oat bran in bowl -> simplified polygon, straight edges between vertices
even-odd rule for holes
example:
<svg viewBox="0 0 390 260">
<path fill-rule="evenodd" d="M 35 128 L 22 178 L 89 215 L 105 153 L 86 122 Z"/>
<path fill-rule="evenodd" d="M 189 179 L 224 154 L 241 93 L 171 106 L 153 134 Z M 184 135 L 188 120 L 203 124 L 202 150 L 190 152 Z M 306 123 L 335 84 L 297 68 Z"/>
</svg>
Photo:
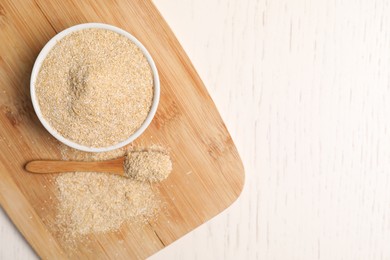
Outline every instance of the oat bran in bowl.
<svg viewBox="0 0 390 260">
<path fill-rule="evenodd" d="M 160 94 L 160 87 L 157 69 L 152 58 L 144 46 L 133 36 L 127 32 L 111 25 L 96 23 L 87 23 L 71 27 L 57 34 L 46 44 L 38 56 L 32 71 L 30 86 L 32 101 L 35 112 L 43 125 L 56 139 L 73 148 L 90 152 L 102 152 L 117 149 L 133 141 L 144 132 L 152 120 L 156 112 Z"/>
</svg>

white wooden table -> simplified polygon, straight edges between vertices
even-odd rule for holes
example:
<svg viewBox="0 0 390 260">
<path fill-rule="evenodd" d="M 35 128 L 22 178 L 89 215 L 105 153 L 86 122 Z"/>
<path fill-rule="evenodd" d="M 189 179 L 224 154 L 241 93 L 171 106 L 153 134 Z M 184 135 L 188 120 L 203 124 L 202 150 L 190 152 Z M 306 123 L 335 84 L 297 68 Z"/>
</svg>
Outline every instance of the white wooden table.
<svg viewBox="0 0 390 260">
<path fill-rule="evenodd" d="M 155 255 L 150 259 L 390 259 L 390 3 L 386 0 L 342 0 L 338 1 L 318 0 L 231 0 L 227 1 L 157 0 L 155 2 L 189 55 L 220 111 L 243 159 L 246 171 L 246 184 L 240 199 L 230 208 L 212 220 Z M 2 212 L 0 216 L 0 259 L 35 259 L 35 255 Z"/>
</svg>

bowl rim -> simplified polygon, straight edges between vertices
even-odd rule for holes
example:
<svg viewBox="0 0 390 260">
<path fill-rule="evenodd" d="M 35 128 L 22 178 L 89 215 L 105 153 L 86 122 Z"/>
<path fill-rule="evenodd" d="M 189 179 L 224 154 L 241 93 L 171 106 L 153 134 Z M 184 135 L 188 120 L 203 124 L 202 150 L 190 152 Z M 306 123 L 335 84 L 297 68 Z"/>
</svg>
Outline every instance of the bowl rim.
<svg viewBox="0 0 390 260">
<path fill-rule="evenodd" d="M 132 142 L 144 132 L 150 124 L 156 113 L 160 97 L 160 84 L 158 72 L 155 63 L 150 54 L 140 41 L 130 33 L 122 29 L 112 25 L 101 23 L 85 23 L 72 26 L 60 32 L 48 41 L 42 49 L 36 59 L 32 71 L 30 81 L 30 91 L 32 103 L 36 114 L 38 118 L 46 130 L 55 138 L 66 145 L 79 150 L 89 152 L 106 152 L 120 148 Z M 90 28 L 107 29 L 120 34 L 126 37 L 138 46 L 146 58 L 151 68 L 153 75 L 153 88 L 154 86 L 152 104 L 149 112 L 146 118 L 140 127 L 128 138 L 116 144 L 105 147 L 90 147 L 83 145 L 77 143 L 64 137 L 55 130 L 43 116 L 40 107 L 36 94 L 35 87 L 36 80 L 42 64 L 48 54 L 55 45 L 63 38 L 71 33 L 85 29 L 89 29 Z"/>
</svg>

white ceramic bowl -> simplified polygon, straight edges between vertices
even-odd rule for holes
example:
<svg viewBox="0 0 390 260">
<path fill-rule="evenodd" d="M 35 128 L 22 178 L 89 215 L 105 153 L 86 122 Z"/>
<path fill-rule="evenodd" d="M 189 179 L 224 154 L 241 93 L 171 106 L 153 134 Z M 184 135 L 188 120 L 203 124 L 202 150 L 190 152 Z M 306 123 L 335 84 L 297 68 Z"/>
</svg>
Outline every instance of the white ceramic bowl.
<svg viewBox="0 0 390 260">
<path fill-rule="evenodd" d="M 41 122 L 48 132 L 56 138 L 56 139 L 69 146 L 76 149 L 89 152 L 103 152 L 113 150 L 124 146 L 135 140 L 138 137 L 144 132 L 151 122 L 156 112 L 158 106 L 160 94 L 160 85 L 158 73 L 156 66 L 151 56 L 144 46 L 131 34 L 117 27 L 100 23 L 87 23 L 73 26 L 62 31 L 53 37 L 44 47 L 39 54 L 34 64 L 31 76 L 30 87 L 32 101 L 35 112 Z M 47 55 L 50 51 L 57 43 L 60 40 L 67 35 L 73 32 L 88 28 L 98 28 L 110 30 L 118 33 L 128 38 L 140 48 L 147 59 L 151 68 L 153 74 L 154 88 L 154 94 L 151 108 L 148 115 L 140 128 L 125 140 L 112 146 L 95 148 L 82 145 L 68 139 L 59 134 L 48 122 L 43 116 L 41 112 L 38 100 L 36 96 L 35 87 L 35 83 L 42 64 Z"/>
</svg>

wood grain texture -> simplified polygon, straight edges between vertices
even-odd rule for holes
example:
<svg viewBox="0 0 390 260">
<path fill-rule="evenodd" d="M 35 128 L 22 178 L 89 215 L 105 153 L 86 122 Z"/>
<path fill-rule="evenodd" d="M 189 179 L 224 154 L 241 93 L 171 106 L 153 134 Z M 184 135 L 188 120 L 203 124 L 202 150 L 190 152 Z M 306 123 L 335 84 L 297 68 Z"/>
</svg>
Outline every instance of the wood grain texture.
<svg viewBox="0 0 390 260">
<path fill-rule="evenodd" d="M 222 116 L 243 158 L 246 172 L 246 182 L 244 190 L 238 201 L 229 209 L 153 256 L 151 259 L 308 259 L 390 259 L 390 198 L 389 91 L 390 51 L 389 2 L 384 0 L 333 1 L 289 0 L 212 0 L 206 1 L 184 0 L 155 0 L 156 5 L 180 41 L 206 85 Z M 0 254 L 10 259 L 31 257 L 29 249 L 10 226 L 3 220 L 2 240 Z"/>
<path fill-rule="evenodd" d="M 114 258 L 123 259 L 144 258 L 158 251 L 228 207 L 238 196 L 241 191 L 244 179 L 242 164 L 231 138 L 208 93 L 185 53 L 164 21 L 151 2 L 145 1 L 45 1 L 1 1 L 0 52 L 1 56 L 0 65 L 0 123 L 0 203 L 12 220 L 40 257 L 47 259 L 74 258 Z M 160 75 L 161 85 L 161 95 L 160 104 L 155 119 L 144 134 L 134 143 L 145 146 L 157 143 L 170 149 L 174 167 L 171 177 L 160 184 L 155 184 L 153 188 L 158 189 L 165 206 L 157 221 L 145 226 L 135 223 L 125 223 L 118 232 L 89 236 L 89 244 L 80 243 L 72 253 L 68 251 L 50 228 L 55 218 L 56 191 L 53 179 L 50 175 L 28 174 L 23 168 L 26 162 L 35 159 L 60 159 L 58 144 L 42 127 L 34 114 L 29 97 L 29 78 L 33 62 L 43 45 L 59 31 L 76 24 L 97 21 L 114 25 L 130 32 L 142 42 L 155 60 Z"/>
</svg>

